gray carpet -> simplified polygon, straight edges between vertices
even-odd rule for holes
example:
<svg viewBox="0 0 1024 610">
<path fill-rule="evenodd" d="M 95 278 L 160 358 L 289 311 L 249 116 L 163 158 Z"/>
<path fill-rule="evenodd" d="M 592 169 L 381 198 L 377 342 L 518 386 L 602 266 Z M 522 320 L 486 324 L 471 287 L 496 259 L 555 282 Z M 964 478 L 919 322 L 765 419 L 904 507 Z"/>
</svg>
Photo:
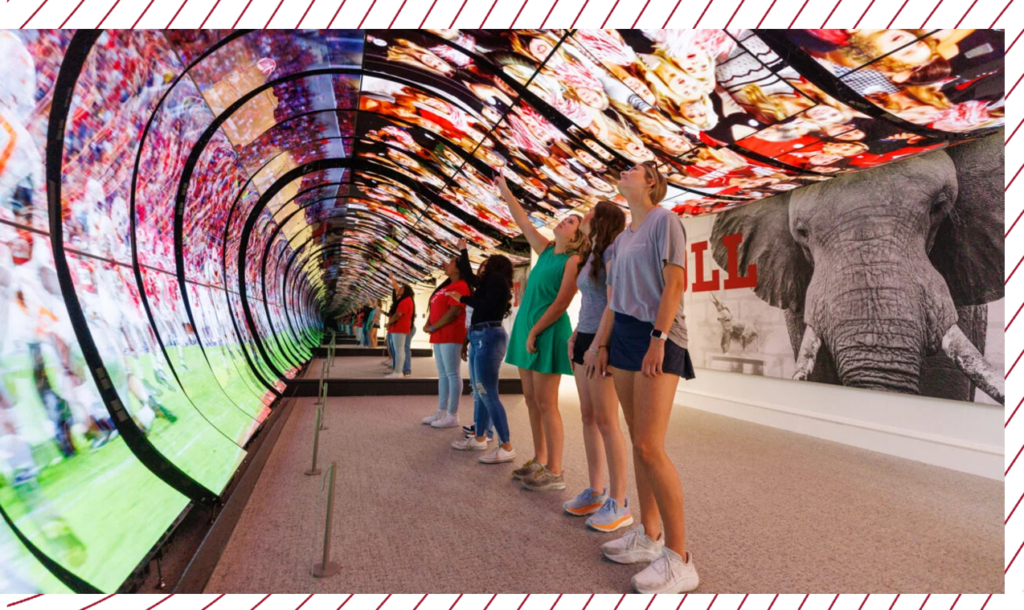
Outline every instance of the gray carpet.
<svg viewBox="0 0 1024 610">
<path fill-rule="evenodd" d="M 368 350 L 373 356 L 336 357 L 329 373 L 329 378 L 339 378 L 352 379 L 382 377 L 391 370 L 383 368 L 380 363 L 384 359 L 383 354 L 380 350 Z M 437 378 L 437 371 L 435 361 L 432 357 L 413 357 L 412 378 Z M 317 358 L 307 368 L 302 378 L 309 379 L 318 379 L 321 373 L 323 359 Z M 499 374 L 501 378 L 518 379 L 518 371 L 516 367 L 502 363 Z M 468 379 L 469 375 L 467 362 L 461 362 L 463 379 Z"/>
<path fill-rule="evenodd" d="M 582 520 L 562 513 L 561 504 L 587 485 L 578 405 L 572 381 L 562 383 L 561 405 L 566 426 L 566 492 L 539 494 L 523 491 L 508 478 L 512 465 L 483 466 L 473 454 L 452 451 L 447 444 L 459 434 L 423 426 L 418 421 L 436 407 L 432 397 L 331 398 L 327 415 L 328 430 L 321 435 L 321 462 L 338 461 L 333 547 L 342 574 L 325 581 L 308 576 L 316 538 L 322 531 L 317 502 L 318 479 L 301 475 L 310 461 L 314 412 L 311 398 L 299 401 L 206 590 L 215 593 L 442 592 L 626 592 L 637 566 L 620 566 L 602 559 L 597 546 L 612 536 L 586 530 Z M 999 482 L 678 406 L 672 416 L 668 450 L 681 473 L 686 499 L 688 542 L 702 578 L 702 593 L 819 593 L 843 591 L 963 593 L 1003 591 L 1003 485 Z M 531 455 L 526 408 L 520 395 L 506 399 L 518 464 Z M 463 397 L 463 423 L 468 423 L 473 402 Z"/>
</svg>

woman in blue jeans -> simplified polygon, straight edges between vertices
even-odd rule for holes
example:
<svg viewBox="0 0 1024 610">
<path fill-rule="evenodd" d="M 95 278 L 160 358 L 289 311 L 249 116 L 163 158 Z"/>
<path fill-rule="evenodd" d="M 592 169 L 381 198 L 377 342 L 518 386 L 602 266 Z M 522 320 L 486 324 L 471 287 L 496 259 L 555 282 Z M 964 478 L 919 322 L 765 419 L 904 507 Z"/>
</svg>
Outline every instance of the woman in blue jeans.
<svg viewBox="0 0 1024 610">
<path fill-rule="evenodd" d="M 450 296 L 452 292 L 464 297 L 470 294 L 469 285 L 474 276 L 467 256 L 455 256 L 447 262 L 444 269 L 448 279 L 438 287 L 430 297 L 428 321 L 423 330 L 430 335 L 438 373 L 439 404 L 437 412 L 423 419 L 422 423 L 435 428 L 458 427 L 458 408 L 463 388 L 461 376 L 460 352 L 467 335 L 465 320 L 465 305 Z M 460 250 L 465 249 L 465 240 L 459 240 Z"/>
<path fill-rule="evenodd" d="M 500 400 L 498 387 L 500 367 L 504 359 L 508 343 L 508 336 L 502 325 L 502 320 L 511 313 L 512 279 L 513 269 L 510 259 L 499 254 L 488 258 L 482 265 L 477 278 L 477 288 L 471 296 L 462 296 L 450 291 L 447 296 L 473 308 L 469 334 L 469 363 L 476 400 L 484 407 L 477 415 L 475 434 L 452 443 L 453 449 L 465 451 L 485 451 L 489 448 L 485 433 L 493 426 L 499 438 L 499 445 L 479 458 L 480 463 L 494 464 L 512 461 L 516 455 L 512 446 L 505 409 Z"/>
<path fill-rule="evenodd" d="M 412 372 L 412 340 L 416 333 L 415 319 L 412 318 L 408 336 L 405 342 L 405 346 L 404 350 L 405 354 L 403 370 L 399 371 L 405 376 L 411 376 Z M 397 355 L 389 332 L 389 338 L 388 347 L 390 355 L 390 367 L 393 371 L 397 362 Z M 393 276 L 389 276 L 394 295 L 393 301 L 397 301 L 397 296 L 400 286 Z M 415 318 L 415 310 L 412 317 Z M 414 292 L 409 294 L 413 296 Z"/>
</svg>

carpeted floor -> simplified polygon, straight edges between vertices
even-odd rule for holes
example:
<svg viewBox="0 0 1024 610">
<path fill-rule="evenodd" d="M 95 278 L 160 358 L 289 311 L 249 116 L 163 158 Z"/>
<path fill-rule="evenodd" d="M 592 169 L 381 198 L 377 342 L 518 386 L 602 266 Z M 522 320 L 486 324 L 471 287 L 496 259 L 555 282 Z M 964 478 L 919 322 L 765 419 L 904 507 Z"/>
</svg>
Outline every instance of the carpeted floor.
<svg viewBox="0 0 1024 610">
<path fill-rule="evenodd" d="M 380 365 L 384 358 L 379 350 L 375 350 L 373 356 L 336 357 L 329 373 L 329 378 L 340 378 L 353 379 L 382 377 L 391 371 Z M 437 369 L 433 357 L 413 357 L 412 378 L 437 378 Z M 321 373 L 322 365 L 322 359 L 315 359 L 307 368 L 302 378 L 309 379 L 318 379 Z M 518 374 L 517 368 L 503 363 L 499 374 L 501 378 L 518 379 Z M 468 379 L 469 375 L 467 362 L 461 362 L 463 379 Z"/>
<path fill-rule="evenodd" d="M 476 462 L 477 454 L 452 451 L 448 445 L 459 433 L 432 429 L 419 423 L 436 405 L 431 397 L 331 398 L 327 408 L 327 430 L 321 435 L 321 464 L 337 461 L 338 470 L 333 541 L 334 557 L 342 566 L 341 575 L 322 580 L 308 576 L 323 524 L 317 501 L 319 478 L 302 476 L 311 459 L 314 399 L 299 400 L 209 584 L 207 592 L 325 593 L 330 592 L 627 592 L 631 575 L 643 566 L 620 566 L 602 559 L 597 545 L 613 536 L 586 530 L 582 519 L 563 514 L 561 504 L 587 485 L 578 403 L 571 380 L 563 380 L 561 402 L 566 429 L 566 492 L 537 494 L 522 490 L 508 477 L 513 465 L 485 466 Z M 686 500 L 688 543 L 701 575 L 700 593 L 819 593 L 839 591 L 908 592 L 998 592 L 1003 590 L 1003 485 L 994 481 L 678 406 L 672 416 L 668 450 L 682 476 Z M 526 408 L 520 395 L 506 398 L 519 463 L 532 455 Z M 463 397 L 463 423 L 468 423 L 473 402 Z"/>
</svg>

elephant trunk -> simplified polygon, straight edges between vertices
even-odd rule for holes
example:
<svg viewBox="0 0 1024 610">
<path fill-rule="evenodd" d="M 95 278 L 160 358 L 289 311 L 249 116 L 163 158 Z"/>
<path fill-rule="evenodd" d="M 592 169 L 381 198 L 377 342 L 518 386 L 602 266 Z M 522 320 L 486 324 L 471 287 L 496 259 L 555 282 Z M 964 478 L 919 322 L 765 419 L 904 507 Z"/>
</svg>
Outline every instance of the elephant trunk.
<svg viewBox="0 0 1024 610">
<path fill-rule="evenodd" d="M 841 382 L 847 386 L 871 389 L 879 389 L 910 394 L 920 394 L 920 377 L 923 354 L 918 333 L 920 329 L 904 320 L 890 319 L 886 320 L 874 320 L 871 328 L 865 328 L 863 322 L 844 323 L 832 329 L 829 339 L 830 350 L 833 354 Z"/>
<path fill-rule="evenodd" d="M 860 243 L 859 257 L 849 257 L 843 260 L 831 260 L 817 269 L 808 294 L 808 325 L 815 330 L 832 356 L 841 383 L 847 386 L 915 394 L 921 393 L 921 373 L 925 356 L 939 350 L 941 337 L 957 320 L 955 307 L 941 279 L 925 257 L 910 249 L 878 244 L 867 240 Z"/>
</svg>

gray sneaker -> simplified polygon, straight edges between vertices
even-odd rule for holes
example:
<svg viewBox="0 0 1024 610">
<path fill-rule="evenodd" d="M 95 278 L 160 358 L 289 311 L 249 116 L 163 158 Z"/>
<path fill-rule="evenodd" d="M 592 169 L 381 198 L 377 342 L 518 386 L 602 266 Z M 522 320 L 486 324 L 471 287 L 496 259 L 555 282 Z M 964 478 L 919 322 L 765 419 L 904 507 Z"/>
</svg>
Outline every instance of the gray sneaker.
<svg viewBox="0 0 1024 610">
<path fill-rule="evenodd" d="M 544 467 L 533 459 L 531 459 L 518 468 L 512 471 L 512 477 L 515 479 L 523 479 L 532 475 Z"/>
<path fill-rule="evenodd" d="M 545 467 L 530 476 L 523 478 L 523 488 L 533 491 L 551 491 L 564 490 L 566 487 L 564 476 L 560 474 L 556 475 Z"/>
</svg>

